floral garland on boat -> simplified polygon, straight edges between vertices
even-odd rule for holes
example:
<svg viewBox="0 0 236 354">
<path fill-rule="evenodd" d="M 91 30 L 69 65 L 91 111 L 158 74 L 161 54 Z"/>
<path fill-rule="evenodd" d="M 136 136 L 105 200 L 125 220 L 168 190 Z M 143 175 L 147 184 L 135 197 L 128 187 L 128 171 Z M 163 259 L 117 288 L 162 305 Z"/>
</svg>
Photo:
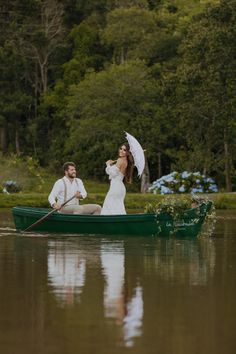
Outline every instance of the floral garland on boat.
<svg viewBox="0 0 236 354">
<path fill-rule="evenodd" d="M 154 203 L 150 203 L 146 204 L 145 209 L 145 213 L 153 213 L 157 214 L 166 213 L 170 214 L 174 219 L 178 218 L 182 213 L 188 209 L 196 208 L 202 205 L 202 204 L 206 204 L 211 201 L 206 197 L 203 198 L 193 194 L 185 196 L 177 197 L 175 197 L 167 196 L 157 203 L 153 204 Z"/>
<path fill-rule="evenodd" d="M 206 197 L 200 197 L 194 194 L 192 194 L 187 196 L 183 196 L 176 198 L 169 196 L 166 197 L 162 200 L 157 203 L 150 203 L 146 204 L 145 209 L 145 213 L 150 213 L 159 215 L 166 213 L 172 216 L 173 220 L 176 220 L 181 217 L 185 211 L 189 209 L 193 209 L 197 208 L 197 210 L 200 214 L 200 206 L 204 204 L 212 203 L 211 209 L 207 212 L 203 229 L 202 230 L 201 235 L 207 236 L 211 235 L 215 227 L 216 219 L 216 215 L 214 203 Z"/>
</svg>

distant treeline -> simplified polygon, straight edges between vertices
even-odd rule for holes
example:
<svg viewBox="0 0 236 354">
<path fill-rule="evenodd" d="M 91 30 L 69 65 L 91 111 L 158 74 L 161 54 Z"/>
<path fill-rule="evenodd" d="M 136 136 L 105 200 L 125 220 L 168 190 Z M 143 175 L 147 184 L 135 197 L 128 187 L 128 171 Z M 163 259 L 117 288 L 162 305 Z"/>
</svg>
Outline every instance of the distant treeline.
<svg viewBox="0 0 236 354">
<path fill-rule="evenodd" d="M 174 170 L 198 171 L 214 178 L 228 191 L 236 187 L 235 169 L 236 157 L 236 0 L 52 0 L 0 0 L 0 151 L 5 154 L 13 153 L 35 157 L 41 165 L 59 169 L 64 160 L 73 160 L 78 163 L 80 173 L 85 177 L 102 179 L 104 175 L 104 160 L 116 158 L 118 145 L 124 141 L 124 131 L 134 134 L 145 148 L 151 180 Z"/>
</svg>

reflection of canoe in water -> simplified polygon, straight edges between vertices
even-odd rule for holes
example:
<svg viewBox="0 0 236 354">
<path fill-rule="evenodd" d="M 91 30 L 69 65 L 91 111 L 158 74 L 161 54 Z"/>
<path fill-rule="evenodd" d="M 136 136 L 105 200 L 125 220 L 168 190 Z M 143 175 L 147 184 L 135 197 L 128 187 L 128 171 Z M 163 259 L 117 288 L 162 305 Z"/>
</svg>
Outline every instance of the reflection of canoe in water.
<svg viewBox="0 0 236 354">
<path fill-rule="evenodd" d="M 84 234 L 96 234 L 119 235 L 154 235 L 167 236 L 171 234 L 175 234 L 181 236 L 195 236 L 199 233 L 207 215 L 213 203 L 209 202 L 197 208 L 191 209 L 187 209 L 177 220 L 173 220 L 172 216 L 166 213 L 160 214 L 138 214 L 116 215 L 109 216 L 101 215 L 83 215 L 61 214 L 56 212 L 48 218 L 34 227 L 33 231 L 57 233 Z M 49 209 L 28 207 L 15 207 L 12 209 L 16 230 L 24 230 L 31 225 L 44 216 L 50 211 Z"/>
</svg>

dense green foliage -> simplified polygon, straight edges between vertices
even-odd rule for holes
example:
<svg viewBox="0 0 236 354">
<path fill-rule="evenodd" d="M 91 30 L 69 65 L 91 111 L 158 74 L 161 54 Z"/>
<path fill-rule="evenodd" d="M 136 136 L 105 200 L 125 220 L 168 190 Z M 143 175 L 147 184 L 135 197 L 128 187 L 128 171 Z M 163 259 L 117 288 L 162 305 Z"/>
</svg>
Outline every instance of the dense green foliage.
<svg viewBox="0 0 236 354">
<path fill-rule="evenodd" d="M 199 171 L 215 178 L 218 184 L 229 191 L 236 186 L 235 174 L 236 154 L 236 122 L 235 115 L 236 79 L 236 4 L 234 0 L 22 0 L 0 0 L 0 150 L 4 154 L 14 153 L 25 156 L 33 156 L 42 165 L 59 170 L 64 160 L 76 160 L 83 177 L 104 179 L 104 161 L 116 157 L 118 145 L 124 140 L 124 130 L 135 135 L 145 148 L 152 180 L 174 170 Z"/>
</svg>

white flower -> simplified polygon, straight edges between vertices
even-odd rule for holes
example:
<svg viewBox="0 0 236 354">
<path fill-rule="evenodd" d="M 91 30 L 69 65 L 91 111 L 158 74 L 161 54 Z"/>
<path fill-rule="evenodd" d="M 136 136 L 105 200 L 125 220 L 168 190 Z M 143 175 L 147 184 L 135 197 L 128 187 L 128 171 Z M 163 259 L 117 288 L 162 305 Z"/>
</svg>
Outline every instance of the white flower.
<svg viewBox="0 0 236 354">
<path fill-rule="evenodd" d="M 161 194 L 169 194 L 173 192 L 171 191 L 170 188 L 163 186 L 161 188 Z"/>
<path fill-rule="evenodd" d="M 187 178 L 192 174 L 186 171 L 185 170 L 182 174 L 182 178 L 185 179 Z"/>
<path fill-rule="evenodd" d="M 10 194 L 5 187 L 4 187 L 2 191 L 2 192 L 6 194 Z"/>
</svg>

